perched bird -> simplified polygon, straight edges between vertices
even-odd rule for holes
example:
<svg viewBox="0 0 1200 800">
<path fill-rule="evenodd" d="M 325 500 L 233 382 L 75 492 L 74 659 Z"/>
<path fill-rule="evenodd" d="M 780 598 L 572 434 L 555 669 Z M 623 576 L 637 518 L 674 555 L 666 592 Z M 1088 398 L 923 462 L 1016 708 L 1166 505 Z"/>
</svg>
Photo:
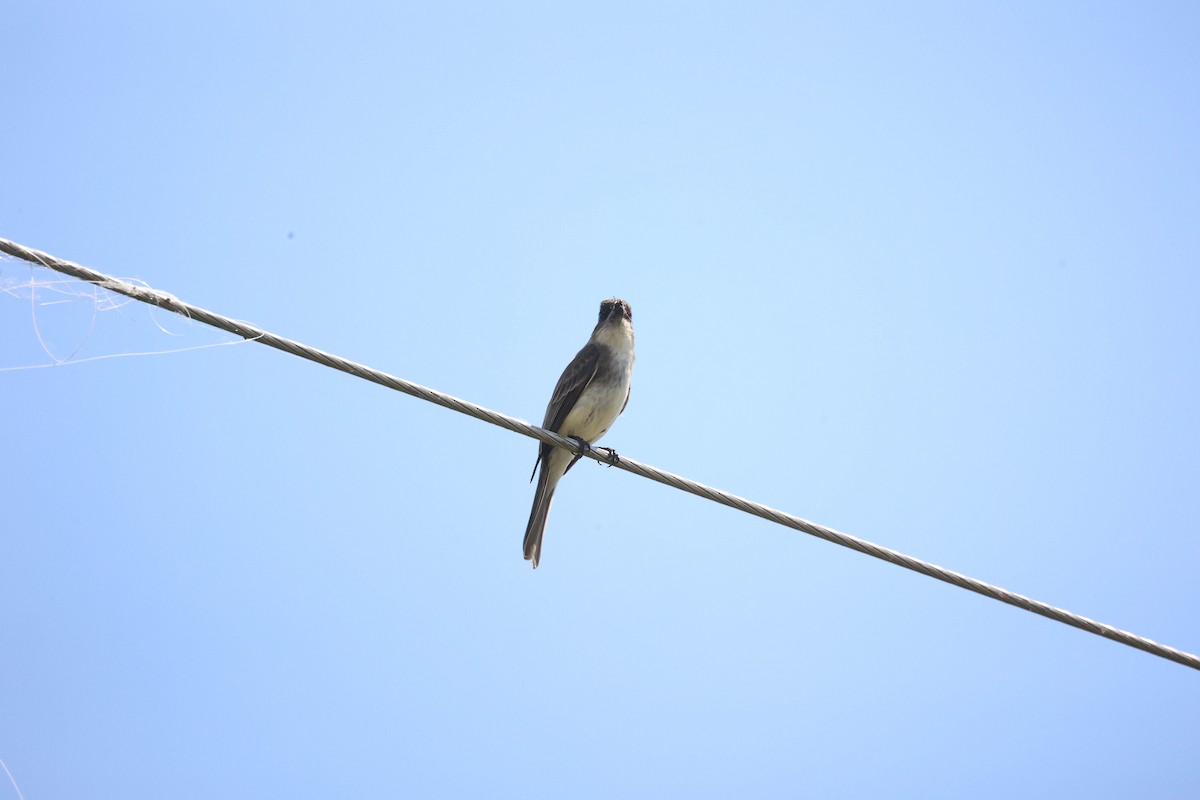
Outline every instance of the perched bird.
<svg viewBox="0 0 1200 800">
<path fill-rule="evenodd" d="M 542 427 L 566 437 L 576 439 L 589 446 L 603 436 L 627 405 L 635 356 L 631 308 L 626 301 L 614 298 L 601 302 L 598 322 L 588 341 L 566 368 L 556 386 L 546 412 Z M 580 457 L 566 450 L 542 443 L 534 469 L 537 479 L 537 487 L 523 545 L 525 559 L 538 566 L 547 516 L 558 482 Z"/>
</svg>

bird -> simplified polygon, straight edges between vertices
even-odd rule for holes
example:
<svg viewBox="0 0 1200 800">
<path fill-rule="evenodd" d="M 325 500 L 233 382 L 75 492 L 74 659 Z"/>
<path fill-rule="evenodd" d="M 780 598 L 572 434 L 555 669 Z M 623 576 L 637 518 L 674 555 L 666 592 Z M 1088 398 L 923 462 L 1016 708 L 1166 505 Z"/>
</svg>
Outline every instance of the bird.
<svg viewBox="0 0 1200 800">
<path fill-rule="evenodd" d="M 635 353 L 631 306 L 623 299 L 611 298 L 601 302 L 598 321 L 588 341 L 564 370 L 556 385 L 546 411 L 542 427 L 565 437 L 576 439 L 585 450 L 602 437 L 628 404 Z M 564 449 L 541 442 L 534 468 L 537 485 L 523 543 L 524 558 L 536 569 L 539 562 L 547 517 L 558 482 L 581 457 Z"/>
</svg>

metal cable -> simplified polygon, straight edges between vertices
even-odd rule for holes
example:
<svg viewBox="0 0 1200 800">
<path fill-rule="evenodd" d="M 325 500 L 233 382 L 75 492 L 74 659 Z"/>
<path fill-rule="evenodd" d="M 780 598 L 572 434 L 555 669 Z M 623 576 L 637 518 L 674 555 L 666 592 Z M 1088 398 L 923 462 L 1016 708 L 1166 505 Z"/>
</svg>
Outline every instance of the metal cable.
<svg viewBox="0 0 1200 800">
<path fill-rule="evenodd" d="M 581 453 L 587 457 L 851 549 L 959 587 L 1198 670 L 1200 657 L 1000 588 L 873 543 L 621 456 L 616 458 L 607 448 L 597 448 Z M 176 313 L 243 337 L 416 397 L 567 450 L 580 454 L 580 444 L 531 424 L 432 389 L 402 379 L 194 306 L 163 292 L 141 287 L 1 238 L 0 251 Z"/>
</svg>

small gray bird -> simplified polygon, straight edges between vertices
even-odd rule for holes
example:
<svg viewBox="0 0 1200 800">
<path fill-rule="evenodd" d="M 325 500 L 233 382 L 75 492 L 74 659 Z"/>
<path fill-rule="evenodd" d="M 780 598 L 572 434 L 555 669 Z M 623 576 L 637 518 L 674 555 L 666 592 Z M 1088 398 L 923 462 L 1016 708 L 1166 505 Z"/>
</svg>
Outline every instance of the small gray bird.
<svg viewBox="0 0 1200 800">
<path fill-rule="evenodd" d="M 547 409 L 542 427 L 566 437 L 577 439 L 590 445 L 602 437 L 627 405 L 635 356 L 631 308 L 626 301 L 614 298 L 601 302 L 598 322 L 589 340 L 569 364 L 558 381 Z M 566 450 L 542 443 L 533 472 L 537 475 L 537 487 L 523 545 L 525 559 L 538 566 L 547 516 L 558 482 L 579 458 Z"/>
</svg>

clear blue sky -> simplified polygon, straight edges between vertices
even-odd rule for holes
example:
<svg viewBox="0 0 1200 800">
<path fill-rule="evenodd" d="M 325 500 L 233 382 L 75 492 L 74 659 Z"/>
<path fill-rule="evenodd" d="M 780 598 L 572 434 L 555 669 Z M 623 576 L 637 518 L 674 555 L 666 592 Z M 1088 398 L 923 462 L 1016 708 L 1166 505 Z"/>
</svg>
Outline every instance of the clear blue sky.
<svg viewBox="0 0 1200 800">
<path fill-rule="evenodd" d="M 539 421 L 558 374 L 589 334 L 600 299 L 618 295 L 632 303 L 639 350 L 631 403 L 604 443 L 642 460 L 1191 652 L 1200 651 L 1200 314 L 1200 12 L 1194 3 L 635 4 L 43 3 L 14 3 L 4 13 L 1 235 L 515 416 Z M 520 558 L 536 445 L 530 440 L 251 343 L 0 373 L 5 418 L 0 551 L 0 756 L 33 798 L 392 797 L 1198 797 L 1199 673 L 620 472 L 583 462 L 561 484 L 537 572 Z M 0 368 L 194 347 L 230 338 L 136 304 L 111 308 L 76 282 L 0 261 Z"/>
</svg>

